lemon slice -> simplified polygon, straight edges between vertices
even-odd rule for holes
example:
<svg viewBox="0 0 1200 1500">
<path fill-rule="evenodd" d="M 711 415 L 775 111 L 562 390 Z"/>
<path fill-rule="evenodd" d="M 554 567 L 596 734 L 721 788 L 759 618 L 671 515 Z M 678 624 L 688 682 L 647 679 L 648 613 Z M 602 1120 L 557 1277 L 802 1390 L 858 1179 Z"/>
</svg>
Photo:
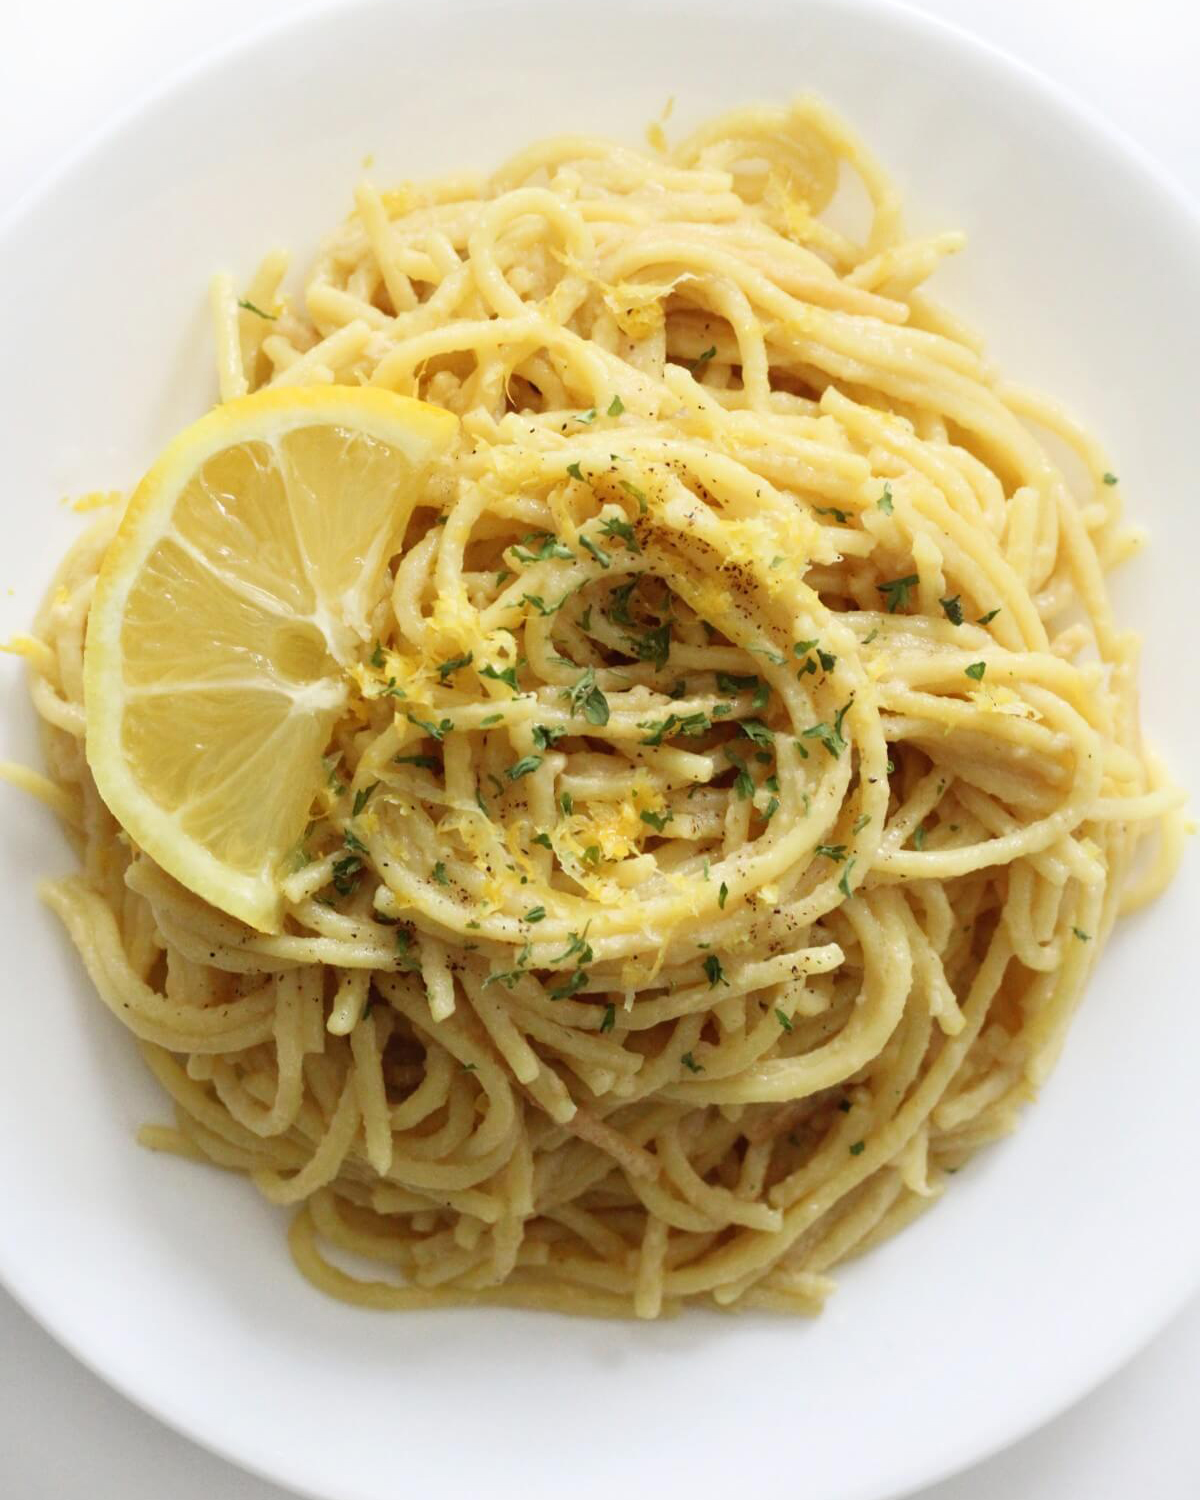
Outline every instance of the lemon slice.
<svg viewBox="0 0 1200 1500">
<path fill-rule="evenodd" d="M 218 407 L 174 439 L 139 485 L 103 562 L 89 618 L 85 657 L 86 755 L 100 794 L 132 839 L 181 883 L 217 907 L 265 931 L 278 931 L 282 907 L 276 870 L 302 833 L 321 774 L 321 757 L 348 693 L 344 669 L 362 650 L 389 560 L 398 549 L 430 464 L 453 440 L 458 421 L 442 410 L 379 390 L 324 387 L 263 392 Z"/>
</svg>

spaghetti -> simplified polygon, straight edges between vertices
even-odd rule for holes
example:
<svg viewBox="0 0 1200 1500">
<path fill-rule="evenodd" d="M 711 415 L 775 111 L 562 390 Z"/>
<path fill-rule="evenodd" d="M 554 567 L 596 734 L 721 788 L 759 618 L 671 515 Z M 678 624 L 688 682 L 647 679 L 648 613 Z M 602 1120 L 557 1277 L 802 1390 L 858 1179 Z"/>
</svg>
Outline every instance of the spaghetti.
<svg viewBox="0 0 1200 1500">
<path fill-rule="evenodd" d="M 269 255 L 240 300 L 223 276 L 212 288 L 222 399 L 267 385 L 371 382 L 454 410 L 462 433 L 416 513 L 361 651 L 307 833 L 284 874 L 284 930 L 262 935 L 207 906 L 121 837 L 86 770 L 81 656 L 90 595 L 118 507 L 69 556 L 26 649 L 53 778 L 36 784 L 80 840 L 83 870 L 46 890 L 107 1002 L 175 1104 L 175 1124 L 144 1129 L 143 1143 L 248 1174 L 269 1202 L 296 1207 L 289 1241 L 299 1269 L 327 1293 L 381 1309 L 486 1302 L 655 1318 L 687 1303 L 813 1311 L 830 1290 L 829 1270 L 895 1231 L 933 1200 L 973 1150 L 1009 1129 L 1052 1065 L 1087 976 L 1118 916 L 1167 880 L 1180 845 L 1179 798 L 1139 740 L 1135 641 L 1114 624 L 1103 576 L 1138 544 L 1120 524 L 1120 488 L 1095 443 L 1051 404 L 996 379 L 975 341 L 918 290 L 961 237 L 904 238 L 896 192 L 861 146 L 821 106 L 808 102 L 726 114 L 667 152 L 569 136 L 531 146 L 485 182 L 462 176 L 380 192 L 364 183 L 296 302 L 282 291 L 286 257 Z M 848 169 L 872 205 L 864 233 L 848 232 L 828 210 Z M 1129 879 L 1140 840 L 1161 833 L 1149 870 Z"/>
</svg>

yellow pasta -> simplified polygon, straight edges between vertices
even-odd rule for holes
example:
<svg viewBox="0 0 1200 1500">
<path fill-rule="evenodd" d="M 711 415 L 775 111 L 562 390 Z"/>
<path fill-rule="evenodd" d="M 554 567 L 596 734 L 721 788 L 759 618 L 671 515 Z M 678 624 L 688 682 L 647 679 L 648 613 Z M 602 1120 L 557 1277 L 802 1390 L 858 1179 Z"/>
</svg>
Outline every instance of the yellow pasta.
<svg viewBox="0 0 1200 1500">
<path fill-rule="evenodd" d="M 962 237 L 905 238 L 895 189 L 844 126 L 808 100 L 729 114 L 658 153 L 579 136 L 539 142 L 486 179 L 360 187 L 297 299 L 282 290 L 286 259 L 273 252 L 240 299 L 227 275 L 212 284 L 221 398 L 268 385 L 373 383 L 448 408 L 462 419 L 456 448 L 430 481 L 370 622 L 306 836 L 282 877 L 287 916 L 279 934 L 260 934 L 204 904 L 124 839 L 93 787 L 83 750 L 82 658 L 88 599 L 117 515 L 105 513 L 66 561 L 23 652 L 45 726 L 50 776 L 19 779 L 63 816 L 82 853 L 81 872 L 46 888 L 103 999 L 136 1037 L 175 1111 L 143 1144 L 245 1173 L 272 1203 L 295 1206 L 289 1245 L 300 1271 L 327 1293 L 376 1309 L 498 1303 L 598 1315 L 668 1316 L 690 1303 L 814 1312 L 830 1290 L 829 1269 L 904 1225 L 978 1146 L 1009 1129 L 1050 1068 L 1086 980 L 1121 909 L 1163 886 L 1179 853 L 1180 796 L 1142 746 L 1136 711 L 1136 641 L 1113 621 L 1103 575 L 1131 547 L 1103 451 L 1050 403 L 1000 382 L 972 339 L 926 303 L 918 288 Z M 843 175 L 855 174 L 872 208 L 857 230 L 825 214 Z M 1152 862 L 1126 884 L 1147 834 Z"/>
</svg>

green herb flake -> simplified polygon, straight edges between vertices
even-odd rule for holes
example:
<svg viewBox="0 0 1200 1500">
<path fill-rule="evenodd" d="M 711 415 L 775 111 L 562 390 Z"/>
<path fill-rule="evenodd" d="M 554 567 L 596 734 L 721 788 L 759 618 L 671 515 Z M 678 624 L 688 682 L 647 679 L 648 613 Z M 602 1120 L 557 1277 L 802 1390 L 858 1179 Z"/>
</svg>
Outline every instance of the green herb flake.
<svg viewBox="0 0 1200 1500">
<path fill-rule="evenodd" d="M 790 1033 L 794 1030 L 793 1022 L 782 1009 L 775 1007 L 775 1013 L 776 1019 L 781 1027 L 785 1032 Z"/>
<path fill-rule="evenodd" d="M 644 515 L 648 510 L 648 504 L 647 497 L 643 490 L 628 480 L 622 479 L 619 483 L 619 487 L 637 501 L 640 513 Z M 641 550 L 635 543 L 632 550 Z"/>
<path fill-rule="evenodd" d="M 712 345 L 698 356 L 695 360 L 691 362 L 691 368 L 693 373 L 705 364 L 715 358 L 717 351 L 715 345 Z"/>
<path fill-rule="evenodd" d="M 420 719 L 408 712 L 405 717 L 411 723 L 439 742 L 454 728 L 453 721 L 448 718 L 442 718 L 438 724 Z"/>
<path fill-rule="evenodd" d="M 744 760 L 726 745 L 724 751 L 726 757 L 737 770 L 734 786 L 735 793 L 739 800 L 745 800 L 753 798 L 755 790 L 754 784 Z"/>
<path fill-rule="evenodd" d="M 433 880 L 443 886 L 449 886 L 449 879 L 444 862 L 438 860 L 433 867 L 432 876 Z"/>
<path fill-rule="evenodd" d="M 846 856 L 847 850 L 845 845 L 818 844 L 813 851 L 815 855 L 822 856 L 835 862 L 841 862 Z"/>
<path fill-rule="evenodd" d="M 924 851 L 926 836 L 926 829 L 922 823 L 914 830 L 913 839 L 913 849 L 919 852 Z"/>
<path fill-rule="evenodd" d="M 1076 939 L 1085 943 L 1091 941 L 1091 935 L 1085 932 L 1076 926 L 1072 926 L 1072 932 Z"/>
<path fill-rule="evenodd" d="M 528 923 L 536 923 L 542 921 L 546 915 L 546 910 L 544 906 L 540 905 L 530 909 L 524 915 L 523 920 Z"/>
<path fill-rule="evenodd" d="M 852 1144 L 849 1149 L 851 1155 L 856 1156 L 862 1154 L 865 1149 L 865 1142 L 861 1140 Z"/>
<path fill-rule="evenodd" d="M 985 674 L 987 664 L 983 661 L 979 661 L 971 664 L 965 668 L 965 675 L 969 678 L 976 681 L 981 681 Z"/>
<path fill-rule="evenodd" d="M 441 763 L 434 757 L 422 754 L 414 754 L 410 755 L 398 755 L 393 758 L 393 763 L 400 765 L 412 765 L 424 768 L 437 772 L 441 770 Z"/>
<path fill-rule="evenodd" d="M 647 809 L 641 811 L 640 816 L 641 821 L 654 829 L 657 833 L 662 833 L 666 826 L 673 819 L 674 813 L 669 809 L 662 815 Z"/>
<path fill-rule="evenodd" d="M 611 417 L 616 417 L 622 414 L 626 410 L 619 394 L 614 394 L 612 401 L 607 409 L 607 415 Z"/>
<path fill-rule="evenodd" d="M 877 508 L 885 514 L 891 515 L 894 509 L 893 500 L 890 484 L 885 482 L 882 494 L 877 502 Z"/>
<path fill-rule="evenodd" d="M 598 1029 L 602 1033 L 608 1033 L 613 1031 L 615 1023 L 616 1006 L 612 1003 L 605 1004 L 603 1015 Z"/>
<path fill-rule="evenodd" d="M 278 315 L 271 313 L 265 311 L 247 299 L 239 299 L 237 305 L 241 309 L 245 310 L 266 321 L 276 321 Z"/>
<path fill-rule="evenodd" d="M 871 820 L 871 816 L 867 814 L 862 814 L 856 821 L 851 832 L 856 835 L 864 829 L 868 825 Z"/>
<path fill-rule="evenodd" d="M 479 676 L 489 679 L 502 682 L 509 686 L 515 693 L 519 691 L 517 675 L 515 666 L 511 666 L 501 669 L 489 663 L 482 666 L 479 670 Z"/>
<path fill-rule="evenodd" d="M 567 698 L 570 704 L 572 715 L 582 714 L 588 722 L 598 726 L 604 726 L 609 722 L 610 712 L 607 700 L 603 692 L 596 684 L 595 668 L 588 667 L 572 687 L 564 691 L 563 696 Z"/>
<path fill-rule="evenodd" d="M 852 869 L 856 862 L 856 857 L 851 857 L 847 862 L 838 883 L 838 888 L 846 898 L 850 898 L 853 893 L 850 888 L 849 880 Z"/>
<path fill-rule="evenodd" d="M 534 532 L 525 537 L 520 545 L 514 545 L 509 549 L 518 561 L 528 564 L 554 559 L 574 560 L 574 554 L 562 544 L 554 534 L 546 532 Z M 538 543 L 538 551 L 530 550 L 529 543 Z"/>
<path fill-rule="evenodd" d="M 814 507 L 815 513 L 822 515 L 831 515 L 838 524 L 843 525 L 848 524 L 848 514 L 839 508 L 833 507 Z"/>
<path fill-rule="evenodd" d="M 611 557 L 609 553 L 581 532 L 579 539 L 580 543 L 587 552 L 591 554 L 604 570 L 611 567 Z"/>
<path fill-rule="evenodd" d="M 554 849 L 548 833 L 545 831 L 540 831 L 532 837 L 532 842 L 549 850 Z"/>
<path fill-rule="evenodd" d="M 564 815 L 570 817 L 573 813 L 573 798 L 571 793 L 564 791 L 559 798 L 559 804 Z"/>
<path fill-rule="evenodd" d="M 727 884 L 721 881 L 718 894 L 718 907 L 724 910 L 729 892 Z"/>
<path fill-rule="evenodd" d="M 884 595 L 888 613 L 894 613 L 907 605 L 910 591 L 920 582 L 917 574 L 909 574 L 877 585 L 877 591 Z"/>
<path fill-rule="evenodd" d="M 584 987 L 588 979 L 588 974 L 585 969 L 577 968 L 564 983 L 553 988 L 549 992 L 549 998 L 553 1001 L 571 997 Z"/>
<path fill-rule="evenodd" d="M 369 664 L 374 668 L 378 669 L 382 669 L 385 663 L 382 646 L 380 641 L 376 639 L 373 649 L 368 659 Z"/>
<path fill-rule="evenodd" d="M 960 596 L 956 595 L 945 598 L 941 598 L 939 602 L 946 618 L 954 625 L 958 626 L 963 624 L 964 618 Z"/>
<path fill-rule="evenodd" d="M 438 664 L 437 669 L 440 681 L 445 686 L 450 676 L 457 671 L 471 664 L 473 660 L 473 652 L 468 652 L 462 655 L 449 659 Z"/>
<path fill-rule="evenodd" d="M 584 478 L 579 462 L 577 461 L 568 465 L 566 471 L 571 477 L 581 482 L 585 482 Z"/>
<path fill-rule="evenodd" d="M 533 754 L 522 757 L 507 768 L 505 774 L 510 782 L 514 782 L 534 772 L 542 763 L 542 756 Z"/>
<path fill-rule="evenodd" d="M 1102 482 L 1107 486 L 1115 486 L 1118 482 L 1118 476 L 1110 471 L 1104 473 L 1102 477 Z"/>
<path fill-rule="evenodd" d="M 741 733 L 751 740 L 755 744 L 766 747 L 772 746 L 774 741 L 774 732 L 760 720 L 753 718 L 740 721 L 737 726 Z"/>
<path fill-rule="evenodd" d="M 605 519 L 601 525 L 601 530 L 606 536 L 618 538 L 624 543 L 627 549 L 633 552 L 640 552 L 641 548 L 632 524 L 620 517 L 612 516 Z M 627 483 L 622 481 L 623 486 Z"/>
<path fill-rule="evenodd" d="M 983 626 L 990 624 L 998 615 L 1001 611 L 1000 606 L 993 609 L 978 619 L 977 623 Z"/>
<path fill-rule="evenodd" d="M 532 738 L 536 748 L 543 751 L 550 748 L 560 739 L 564 737 L 566 733 L 564 729 L 537 724 L 532 729 Z"/>
<path fill-rule="evenodd" d="M 683 1053 L 681 1060 L 682 1063 L 691 1073 L 698 1074 L 704 1071 L 704 1066 L 696 1062 L 691 1051 Z"/>
<path fill-rule="evenodd" d="M 353 802 L 352 817 L 357 817 L 365 808 L 371 797 L 381 783 L 376 781 L 357 792 Z"/>
<path fill-rule="evenodd" d="M 709 983 L 709 988 L 715 988 L 719 983 L 727 986 L 729 982 L 725 975 L 719 958 L 715 954 L 711 954 L 704 959 L 703 968 Z"/>
</svg>

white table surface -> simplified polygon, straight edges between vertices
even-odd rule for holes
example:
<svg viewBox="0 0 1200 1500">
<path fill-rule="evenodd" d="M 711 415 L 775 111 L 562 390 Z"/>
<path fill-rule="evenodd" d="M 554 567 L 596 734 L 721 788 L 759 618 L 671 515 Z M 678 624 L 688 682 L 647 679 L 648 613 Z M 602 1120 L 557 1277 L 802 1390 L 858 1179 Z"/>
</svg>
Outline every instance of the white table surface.
<svg viewBox="0 0 1200 1500">
<path fill-rule="evenodd" d="M 28 0 L 19 6 L 9 0 L 0 9 L 0 212 L 112 115 L 190 58 L 300 7 L 299 0 Z M 239 1471 L 156 1423 L 79 1366 L 0 1290 L 0 1494 L 7 1500 L 268 1500 L 284 1500 L 285 1491 Z M 1051 1425 L 983 1465 L 923 1492 L 923 1500 L 1193 1500 L 1200 1494 L 1200 1435 L 1197 1431 L 1196 1381 L 1200 1373 L 1200 1302 L 1195 1302 L 1125 1370 Z M 1200 19 L 1189 0 L 922 0 L 920 7 L 976 32 L 1076 91 L 1143 146 L 1200 199 L 1200 110 L 1196 97 L 1196 61 L 1200 54 Z"/>
</svg>

